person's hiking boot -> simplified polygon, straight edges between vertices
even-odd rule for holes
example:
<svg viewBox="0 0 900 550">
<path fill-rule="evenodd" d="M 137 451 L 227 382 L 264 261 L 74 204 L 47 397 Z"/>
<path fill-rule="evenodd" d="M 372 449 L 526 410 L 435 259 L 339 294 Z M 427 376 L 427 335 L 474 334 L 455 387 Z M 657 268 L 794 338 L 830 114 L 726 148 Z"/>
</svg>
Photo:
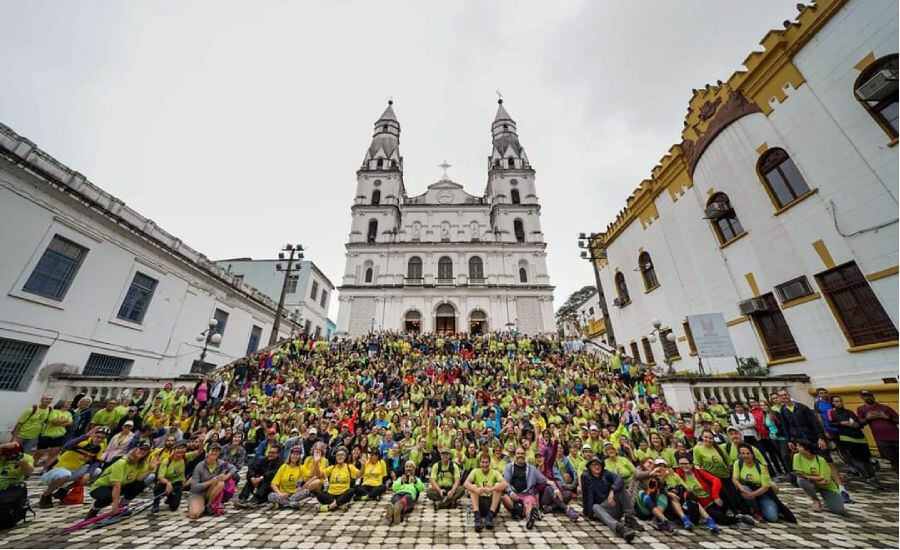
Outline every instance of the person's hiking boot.
<svg viewBox="0 0 900 550">
<path fill-rule="evenodd" d="M 635 531 L 624 524 L 620 522 L 617 522 L 614 528 L 615 535 L 620 537 L 624 539 L 625 541 L 630 543 L 635 537 Z"/>
<path fill-rule="evenodd" d="M 394 523 L 394 505 L 388 502 L 385 506 L 385 511 L 384 518 L 387 525 L 392 526 Z"/>
<path fill-rule="evenodd" d="M 566 515 L 569 519 L 573 521 L 578 521 L 579 517 L 577 513 L 572 506 L 568 506 L 565 511 Z"/>
<path fill-rule="evenodd" d="M 690 531 L 694 529 L 694 525 L 693 523 L 688 516 L 684 515 L 686 516 L 682 517 L 682 521 L 683 525 L 686 530 Z"/>
<path fill-rule="evenodd" d="M 669 520 L 665 520 L 662 524 L 662 529 L 668 533 L 669 534 L 673 534 L 677 531 L 675 527 Z"/>
<path fill-rule="evenodd" d="M 529 530 L 533 528 L 535 523 L 539 517 L 539 513 L 537 509 L 533 508 L 530 513 L 528 519 L 526 523 L 526 528 Z"/>
<path fill-rule="evenodd" d="M 489 530 L 493 530 L 494 528 L 494 512 L 490 510 L 489 510 L 485 518 L 485 527 Z"/>
<path fill-rule="evenodd" d="M 326 513 L 330 511 L 330 506 L 326 504 L 319 505 L 318 512 L 322 513 Z"/>
<path fill-rule="evenodd" d="M 843 503 L 848 504 L 846 503 L 851 503 L 853 502 L 849 494 L 846 490 L 841 490 L 840 493 Z"/>
<path fill-rule="evenodd" d="M 484 524 L 483 517 L 482 519 L 481 515 L 476 515 L 474 522 L 474 528 L 476 532 L 476 533 L 480 533 L 482 531 Z"/>
<path fill-rule="evenodd" d="M 362 495 L 359 500 L 362 502 L 368 501 L 369 500 L 369 496 L 367 495 Z"/>
<path fill-rule="evenodd" d="M 399 502 L 393 504 L 393 521 L 395 525 L 400 525 L 402 519 L 403 505 Z"/>
<path fill-rule="evenodd" d="M 342 504 L 338 506 L 338 509 L 345 511 L 349 509 L 351 504 L 347 503 L 346 504 Z"/>
<path fill-rule="evenodd" d="M 235 500 L 234 505 L 235 507 L 240 509 L 247 508 L 248 506 L 246 499 L 240 498 L 239 498 Z"/>
<path fill-rule="evenodd" d="M 639 531 L 641 532 L 645 531 L 645 527 L 639 522 L 635 516 L 626 516 L 624 519 L 624 525 L 629 528 L 635 531 Z"/>
<path fill-rule="evenodd" d="M 69 490 L 68 488 L 64 486 L 57 489 L 52 495 L 55 498 L 61 501 L 67 496 Z"/>
<path fill-rule="evenodd" d="M 153 501 L 151 508 L 151 513 L 155 514 L 160 512 L 160 499 L 156 497 Z"/>
<path fill-rule="evenodd" d="M 45 509 L 52 508 L 53 504 L 52 495 L 41 495 L 38 506 L 41 509 Z"/>
<path fill-rule="evenodd" d="M 99 514 L 100 510 L 96 508 L 92 507 L 89 511 L 86 517 L 86 519 L 90 519 L 95 517 Z"/>
<path fill-rule="evenodd" d="M 706 526 L 711 533 L 716 534 L 720 533 L 720 528 L 712 517 L 707 517 L 706 522 Z"/>
<path fill-rule="evenodd" d="M 740 514 L 738 517 L 739 523 L 748 525 L 752 527 L 752 526 L 756 525 L 756 520 L 749 515 L 745 514 Z"/>
</svg>

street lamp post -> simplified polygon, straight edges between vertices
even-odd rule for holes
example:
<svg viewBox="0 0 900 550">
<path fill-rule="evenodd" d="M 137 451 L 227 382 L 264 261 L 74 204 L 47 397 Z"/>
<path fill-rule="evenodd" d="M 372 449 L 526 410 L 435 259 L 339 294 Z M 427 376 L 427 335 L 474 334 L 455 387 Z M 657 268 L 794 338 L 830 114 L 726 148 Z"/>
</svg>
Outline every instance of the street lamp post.
<svg viewBox="0 0 900 550">
<path fill-rule="evenodd" d="M 667 366 L 667 374 L 672 375 L 674 372 L 666 341 L 669 343 L 673 343 L 677 340 L 674 332 L 670 331 L 664 336 L 666 342 L 661 342 L 664 354 L 664 362 Z M 662 323 L 659 319 L 653 319 L 652 322 L 653 330 L 651 330 L 648 338 L 650 342 L 655 343 L 659 337 L 661 339 L 663 338 L 661 329 Z"/>
<path fill-rule="evenodd" d="M 578 247 L 582 249 L 581 254 L 581 258 L 589 260 L 592 266 L 595 277 L 595 283 L 598 294 L 599 303 L 603 318 L 608 345 L 615 349 L 617 346 L 614 331 L 609 314 L 609 312 L 597 265 L 597 260 L 606 259 L 606 251 L 601 236 L 595 233 L 590 233 L 590 237 L 585 233 L 579 233 Z"/>
<path fill-rule="evenodd" d="M 286 244 L 278 255 L 279 260 L 284 260 L 285 256 L 284 251 L 288 253 L 286 268 L 280 264 L 276 264 L 276 271 L 284 272 L 284 277 L 282 287 L 271 334 L 269 340 L 269 346 L 274 345 L 278 338 L 278 334 L 280 327 L 282 313 L 290 275 L 293 273 L 299 272 L 301 268 L 300 264 L 294 267 L 294 260 L 298 261 L 304 259 L 304 249 L 302 245 L 298 245 Z"/>
<path fill-rule="evenodd" d="M 222 340 L 222 334 L 213 331 L 217 328 L 219 321 L 213 318 L 208 321 L 208 328 L 200 333 L 197 337 L 197 341 L 204 344 L 202 349 L 199 361 L 202 366 L 206 356 L 209 344 L 219 345 Z"/>
</svg>

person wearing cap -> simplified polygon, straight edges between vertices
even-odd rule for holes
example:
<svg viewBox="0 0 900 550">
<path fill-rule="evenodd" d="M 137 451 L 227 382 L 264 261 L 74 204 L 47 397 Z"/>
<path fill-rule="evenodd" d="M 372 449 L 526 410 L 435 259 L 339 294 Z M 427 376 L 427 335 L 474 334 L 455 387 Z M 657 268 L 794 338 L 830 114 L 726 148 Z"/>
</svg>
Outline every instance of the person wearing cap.
<svg viewBox="0 0 900 550">
<path fill-rule="evenodd" d="M 160 501 L 165 498 L 170 511 L 175 511 L 179 508 L 182 497 L 186 475 L 187 461 L 186 457 L 187 443 L 183 441 L 175 443 L 172 452 L 160 461 L 156 474 L 156 482 L 154 486 L 154 497 L 151 512 L 157 514 L 160 510 Z"/>
<path fill-rule="evenodd" d="M 598 457 L 593 457 L 588 461 L 586 470 L 582 476 L 581 481 L 583 512 L 584 517 L 600 521 L 613 531 L 616 536 L 623 538 L 626 542 L 630 542 L 634 539 L 636 530 L 644 530 L 635 516 L 634 503 L 621 477 L 614 473 L 603 468 L 603 463 Z"/>
<path fill-rule="evenodd" d="M 369 454 L 368 457 L 361 466 L 362 476 L 362 482 L 355 487 L 355 493 L 356 499 L 360 501 L 377 500 L 385 493 L 387 488 L 386 481 L 390 479 L 387 473 L 387 468 L 385 463 L 377 449 L 373 449 Z M 415 464 L 415 460 L 409 459 Z"/>
<path fill-rule="evenodd" d="M 301 447 L 296 445 L 289 450 L 288 460 L 281 464 L 271 481 L 270 485 L 271 491 L 268 495 L 268 501 L 272 503 L 273 510 L 285 506 L 296 509 L 300 507 L 300 502 L 310 496 L 311 492 L 305 489 L 300 489 L 303 483 L 302 473 L 303 467 L 301 461 Z"/>
<path fill-rule="evenodd" d="M 570 450 L 569 459 L 575 469 L 579 480 L 587 468 L 587 463 L 594 455 L 591 446 L 586 443 L 580 446 L 580 453 L 575 453 L 570 446 Z"/>
<path fill-rule="evenodd" d="M 451 460 L 451 449 L 445 446 L 440 448 L 440 460 L 432 466 L 428 489 L 426 493 L 427 498 L 432 501 L 435 511 L 444 508 L 456 507 L 457 503 L 465 494 L 465 490 L 461 485 L 461 475 L 459 466 Z"/>
<path fill-rule="evenodd" d="M 604 461 L 604 470 L 610 471 L 621 477 L 626 486 L 629 486 L 634 475 L 635 469 L 634 465 L 630 459 L 619 454 L 612 442 L 606 442 L 604 445 L 604 453 L 606 457 Z"/>
<path fill-rule="evenodd" d="M 539 518 L 539 491 L 546 486 L 545 490 L 552 490 L 555 499 L 562 500 L 563 495 L 555 481 L 548 479 L 536 468 L 526 461 L 526 450 L 520 446 L 515 449 L 515 460 L 506 466 L 503 473 L 503 477 L 510 489 L 503 499 L 504 506 L 518 518 L 527 518 L 526 529 L 532 529 Z"/>
<path fill-rule="evenodd" d="M 393 482 L 392 487 L 392 494 L 390 502 L 385 505 L 385 519 L 388 525 L 399 525 L 403 517 L 412 512 L 419 496 L 426 488 L 425 484 L 415 474 L 416 465 L 410 461 L 406 461 L 404 468 L 404 473 Z"/>
<path fill-rule="evenodd" d="M 121 497 L 130 500 L 136 497 L 146 488 L 145 479 L 156 470 L 158 463 L 157 459 L 149 459 L 151 445 L 147 442 L 143 442 L 126 455 L 116 460 L 90 485 L 90 495 L 94 500 L 93 504 L 86 517 L 91 518 L 99 514 L 100 510 L 110 504 L 113 515 L 119 511 Z"/>
<path fill-rule="evenodd" d="M 137 442 L 137 437 L 133 430 L 133 421 L 125 421 L 122 425 L 121 431 L 111 437 L 105 450 L 100 456 L 100 460 L 104 463 L 104 469 L 120 458 L 125 455 L 132 446 L 133 442 Z"/>
<path fill-rule="evenodd" d="M 54 467 L 43 473 L 40 480 L 47 487 L 40 498 L 39 504 L 40 508 L 51 508 L 53 495 L 62 502 L 71 487 L 66 485 L 82 478 L 86 483 L 99 474 L 101 470 L 93 464 L 106 447 L 106 438 L 109 432 L 108 428 L 101 426 L 94 426 L 87 434 L 71 440 L 64 444 Z"/>
<path fill-rule="evenodd" d="M 303 456 L 306 457 L 310 456 L 312 448 L 317 442 L 322 441 L 319 437 L 317 428 L 313 426 L 308 429 L 306 436 L 303 440 L 302 445 L 303 452 Z"/>
<path fill-rule="evenodd" d="M 738 426 L 729 426 L 726 431 L 727 435 L 727 440 L 722 446 L 728 459 L 729 467 L 739 460 L 739 455 L 738 444 L 746 442 L 743 432 Z M 755 460 L 768 470 L 769 466 L 762 453 L 754 444 L 750 443 Z"/>
<path fill-rule="evenodd" d="M 857 414 L 861 428 L 868 426 L 876 443 L 881 458 L 889 462 L 894 473 L 898 473 L 898 413 L 889 406 L 877 402 L 872 392 L 868 390 L 861 390 L 860 395 L 864 403 L 857 408 Z"/>
<path fill-rule="evenodd" d="M 280 446 L 278 442 L 278 429 L 273 425 L 266 431 L 266 438 L 261 441 L 258 445 L 255 452 L 254 458 L 261 460 L 266 456 L 268 446 Z"/>
<path fill-rule="evenodd" d="M 667 517 L 667 512 L 671 511 L 681 520 L 686 530 L 693 530 L 694 524 L 684 512 L 674 491 L 676 485 L 681 485 L 681 478 L 674 476 L 665 459 L 656 457 L 648 467 L 648 475 L 644 477 L 636 494 L 636 502 L 638 507 L 642 509 L 643 513 L 651 516 L 651 524 L 655 529 L 667 532 L 671 534 L 675 532 L 675 528 Z"/>
<path fill-rule="evenodd" d="M 209 515 L 221 515 L 224 511 L 219 498 L 224 492 L 227 480 L 236 478 L 238 471 L 233 465 L 219 458 L 221 453 L 221 446 L 217 443 L 212 443 L 206 451 L 205 459 L 194 467 L 190 485 L 190 495 L 188 499 L 188 519 L 197 519 L 205 513 Z"/>
<path fill-rule="evenodd" d="M 117 434 L 121 429 L 125 422 L 131 422 L 132 426 L 132 430 L 135 434 L 139 434 L 143 428 L 143 420 L 139 414 L 137 407 L 134 406 L 122 407 L 123 413 L 119 419 L 116 426 L 112 431 L 113 435 Z"/>
</svg>

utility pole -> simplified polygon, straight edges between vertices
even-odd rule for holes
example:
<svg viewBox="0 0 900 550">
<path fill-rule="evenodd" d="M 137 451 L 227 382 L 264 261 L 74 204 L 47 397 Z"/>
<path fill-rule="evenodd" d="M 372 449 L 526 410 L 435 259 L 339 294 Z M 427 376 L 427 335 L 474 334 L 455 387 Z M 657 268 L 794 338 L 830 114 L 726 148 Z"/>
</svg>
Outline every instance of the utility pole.
<svg viewBox="0 0 900 550">
<path fill-rule="evenodd" d="M 584 233 L 580 233 L 579 237 L 578 246 L 582 249 L 581 254 L 581 258 L 589 260 L 592 266 L 595 277 L 595 283 L 598 294 L 598 298 L 604 322 L 608 344 L 616 350 L 617 346 L 614 331 L 609 314 L 607 303 L 601 282 L 597 265 L 597 260 L 606 259 L 606 252 L 601 235 L 594 233 L 590 233 L 590 238 Z M 595 244 L 599 242 L 599 246 Z"/>
<path fill-rule="evenodd" d="M 271 334 L 269 340 L 269 346 L 274 345 L 278 338 L 285 298 L 287 291 L 290 275 L 293 273 L 299 272 L 301 268 L 300 264 L 294 267 L 295 258 L 298 262 L 304 258 L 303 249 L 303 245 L 298 245 L 286 244 L 278 255 L 279 260 L 284 260 L 285 256 L 284 252 L 288 252 L 287 265 L 283 268 L 282 264 L 276 264 L 276 271 L 284 272 L 284 277 L 282 287 Z"/>
</svg>

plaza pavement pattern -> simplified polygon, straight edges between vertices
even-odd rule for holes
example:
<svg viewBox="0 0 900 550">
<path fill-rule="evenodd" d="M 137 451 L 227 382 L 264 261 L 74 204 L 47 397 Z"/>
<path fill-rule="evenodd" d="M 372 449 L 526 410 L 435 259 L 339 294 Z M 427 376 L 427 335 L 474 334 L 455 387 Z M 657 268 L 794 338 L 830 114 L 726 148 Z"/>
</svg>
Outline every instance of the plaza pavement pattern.
<svg viewBox="0 0 900 550">
<path fill-rule="evenodd" d="M 644 522 L 647 531 L 638 534 L 630 546 L 597 522 L 580 519 L 574 523 L 561 514 L 546 514 L 532 531 L 525 530 L 524 522 L 511 521 L 505 512 L 497 519 L 495 530 L 478 533 L 466 524 L 466 507 L 435 512 L 423 494 L 413 513 L 399 526 L 387 527 L 382 518 L 386 496 L 378 502 L 354 503 L 348 511 L 318 513 L 313 499 L 305 501 L 300 510 L 271 510 L 268 506 L 250 510 L 236 510 L 229 502 L 225 516 L 187 520 L 185 500 L 178 511 L 152 514 L 147 510 L 134 517 L 101 529 L 86 529 L 67 535 L 61 533 L 61 528 L 82 519 L 88 510 L 89 494 L 85 504 L 41 510 L 36 507 L 41 489 L 36 475 L 28 481 L 29 493 L 37 516 L 0 535 L 0 548 L 245 548 L 461 548 L 671 548 L 818 548 L 825 547 L 858 548 L 898 548 L 898 503 L 897 476 L 883 470 L 879 475 L 888 488 L 879 492 L 860 482 L 850 481 L 847 486 L 854 498 L 847 517 L 811 512 L 808 498 L 798 489 L 782 483 L 780 495 L 798 518 L 798 525 L 783 523 L 759 525 L 748 532 L 725 527 L 719 535 L 713 535 L 699 525 L 691 533 L 679 528 L 675 535 L 654 531 Z"/>
</svg>

